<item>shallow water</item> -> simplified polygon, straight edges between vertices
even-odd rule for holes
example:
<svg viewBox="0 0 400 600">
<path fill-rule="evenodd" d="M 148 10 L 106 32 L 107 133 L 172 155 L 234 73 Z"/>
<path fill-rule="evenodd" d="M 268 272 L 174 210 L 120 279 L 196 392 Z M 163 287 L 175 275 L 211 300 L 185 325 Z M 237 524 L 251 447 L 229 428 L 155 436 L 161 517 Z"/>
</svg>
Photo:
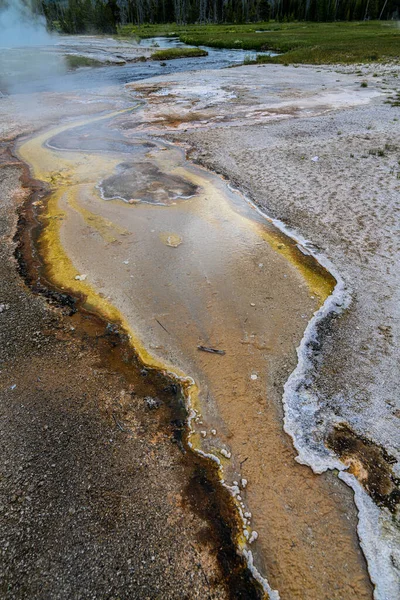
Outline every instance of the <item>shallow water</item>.
<svg viewBox="0 0 400 600">
<path fill-rule="evenodd" d="M 245 59 L 254 58 L 258 54 L 254 51 L 201 47 L 207 50 L 209 56 L 158 61 L 136 62 L 118 65 L 108 65 L 92 68 L 82 68 L 69 72 L 63 57 L 67 54 L 83 54 L 98 60 L 107 60 L 108 55 L 114 60 L 118 55 L 118 48 L 122 53 L 131 51 L 138 51 L 134 56 L 141 56 L 140 49 L 171 47 L 187 46 L 181 43 L 178 38 L 150 38 L 139 42 L 113 39 L 96 36 L 60 36 L 55 38 L 53 44 L 36 48 L 0 48 L 0 93 L 10 93 L 17 94 L 39 92 L 59 92 L 101 89 L 105 86 L 123 84 L 160 75 L 202 69 L 218 69 L 242 64 Z M 277 54 L 270 52 L 264 52 L 263 54 Z"/>
<path fill-rule="evenodd" d="M 289 439 L 282 431 L 281 386 L 295 360 L 295 349 L 311 316 L 330 293 L 335 282 L 318 264 L 217 176 L 187 162 L 181 148 L 124 129 L 129 110 L 60 126 L 35 136 L 19 146 L 20 155 L 31 166 L 34 177 L 48 182 L 53 190 L 44 219 L 47 224 L 40 243 L 52 278 L 58 286 L 86 294 L 88 306 L 102 311 L 109 319 L 120 319 L 131 334 L 133 343 L 145 362 L 176 374 L 185 382 L 186 392 L 193 408 L 191 444 L 219 459 L 223 467 L 223 477 L 236 495 L 238 507 L 246 517 L 241 545 L 253 551 L 257 568 L 280 593 L 281 598 L 333 599 L 370 598 L 370 587 L 354 529 L 343 508 L 343 489 L 328 476 L 318 477 L 294 461 L 295 454 Z M 224 354 L 207 353 L 198 347 L 217 349 Z M 260 536 L 250 545 L 246 540 L 255 538 L 254 531 Z"/>
</svg>

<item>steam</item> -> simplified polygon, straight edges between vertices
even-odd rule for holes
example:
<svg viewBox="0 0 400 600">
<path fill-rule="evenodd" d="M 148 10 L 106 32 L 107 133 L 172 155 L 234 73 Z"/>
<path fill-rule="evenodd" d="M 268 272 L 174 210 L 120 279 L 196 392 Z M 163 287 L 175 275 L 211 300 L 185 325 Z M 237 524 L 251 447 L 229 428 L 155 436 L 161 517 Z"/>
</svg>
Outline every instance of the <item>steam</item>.
<svg viewBox="0 0 400 600">
<path fill-rule="evenodd" d="M 0 0 L 0 97 L 5 94 L 19 94 L 34 91 L 43 91 L 56 89 L 59 85 L 59 78 L 66 73 L 65 59 L 56 46 L 57 36 L 49 34 L 46 29 L 46 22 L 45 17 L 34 9 L 34 0 Z"/>
<path fill-rule="evenodd" d="M 7 48 L 41 46 L 53 43 L 53 38 L 46 30 L 46 21 L 43 15 L 41 15 L 34 11 L 30 0 L 6 0 L 3 2 L 0 1 L 0 47 Z"/>
</svg>

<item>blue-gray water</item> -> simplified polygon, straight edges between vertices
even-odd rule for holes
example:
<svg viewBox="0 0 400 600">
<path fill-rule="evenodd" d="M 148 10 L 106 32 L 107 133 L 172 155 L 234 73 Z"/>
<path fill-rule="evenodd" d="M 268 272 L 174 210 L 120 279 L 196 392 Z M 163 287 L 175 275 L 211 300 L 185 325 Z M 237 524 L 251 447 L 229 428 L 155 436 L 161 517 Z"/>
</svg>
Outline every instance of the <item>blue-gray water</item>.
<svg viewBox="0 0 400 600">
<path fill-rule="evenodd" d="M 218 69 L 243 63 L 244 59 L 255 58 L 257 52 L 244 50 L 205 48 L 209 55 L 205 57 L 174 59 L 161 62 L 157 61 L 133 62 L 121 65 L 106 65 L 102 67 L 80 68 L 74 71 L 67 71 L 63 54 L 70 53 L 72 48 L 76 54 L 89 52 L 93 58 L 115 51 L 114 55 L 118 55 L 118 41 L 108 38 L 65 36 L 56 39 L 56 43 L 42 47 L 26 48 L 3 48 L 0 52 L 0 90 L 1 94 L 62 91 L 99 88 L 109 85 L 117 85 L 170 73 L 203 69 Z M 160 47 L 178 47 L 185 46 L 176 38 L 151 38 L 140 42 L 139 47 L 147 48 L 156 46 L 154 50 Z"/>
</svg>

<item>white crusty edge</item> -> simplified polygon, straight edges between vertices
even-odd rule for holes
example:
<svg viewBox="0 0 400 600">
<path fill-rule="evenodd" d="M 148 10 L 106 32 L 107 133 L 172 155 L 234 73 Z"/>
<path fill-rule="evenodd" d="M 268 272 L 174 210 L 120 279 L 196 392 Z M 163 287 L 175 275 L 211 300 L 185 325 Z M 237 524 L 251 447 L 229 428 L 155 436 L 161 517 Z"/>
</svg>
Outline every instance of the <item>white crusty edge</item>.
<svg viewBox="0 0 400 600">
<path fill-rule="evenodd" d="M 400 583 L 398 573 L 393 565 L 393 556 L 400 563 L 400 550 L 396 543 L 397 532 L 390 515 L 385 509 L 380 509 L 373 501 L 355 477 L 347 471 L 347 467 L 321 443 L 318 447 L 310 448 L 303 444 L 303 423 L 299 417 L 300 412 L 307 412 L 307 424 L 318 410 L 319 402 L 317 397 L 301 389 L 302 384 L 314 374 L 315 370 L 312 358 L 313 353 L 311 343 L 318 340 L 318 325 L 333 313 L 339 314 L 348 308 L 351 302 L 351 292 L 335 267 L 327 257 L 314 251 L 312 243 L 278 219 L 270 218 L 262 209 L 244 194 L 246 200 L 260 214 L 286 235 L 308 251 L 335 279 L 337 283 L 332 293 L 326 300 L 320 309 L 316 311 L 307 326 L 297 352 L 298 361 L 296 367 L 284 385 L 283 401 L 284 413 L 284 430 L 291 436 L 298 455 L 296 459 L 299 463 L 309 466 L 317 475 L 331 469 L 338 469 L 339 478 L 354 490 L 354 499 L 358 512 L 358 521 L 357 532 L 367 563 L 369 575 L 374 586 L 374 600 L 392 600 L 400 596 Z"/>
</svg>

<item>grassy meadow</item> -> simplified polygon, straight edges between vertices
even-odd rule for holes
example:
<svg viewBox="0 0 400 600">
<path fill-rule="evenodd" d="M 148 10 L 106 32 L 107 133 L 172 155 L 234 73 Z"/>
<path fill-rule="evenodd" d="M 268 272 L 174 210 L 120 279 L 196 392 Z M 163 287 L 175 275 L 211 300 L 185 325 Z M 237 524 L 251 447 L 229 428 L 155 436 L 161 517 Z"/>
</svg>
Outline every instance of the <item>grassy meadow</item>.
<svg viewBox="0 0 400 600">
<path fill-rule="evenodd" d="M 120 28 L 119 36 L 145 38 L 156 36 L 177 36 L 182 41 L 193 46 L 201 45 L 222 48 L 234 48 L 260 51 L 272 50 L 283 54 L 276 57 L 258 57 L 261 62 L 317 64 L 340 63 L 349 63 L 398 61 L 400 57 L 400 23 L 393 21 L 370 21 L 356 22 L 330 22 L 326 23 L 306 22 L 282 23 L 272 22 L 238 25 L 188 25 L 164 24 L 158 25 L 150 24 L 139 27 L 134 25 L 126 25 Z"/>
<path fill-rule="evenodd" d="M 151 55 L 151 59 L 156 60 L 167 60 L 179 58 L 186 58 L 207 56 L 208 52 L 202 49 L 198 48 L 189 48 L 183 47 L 181 48 L 169 48 L 161 49 L 156 51 Z"/>
<path fill-rule="evenodd" d="M 104 66 L 103 62 L 88 57 L 77 55 L 65 55 L 65 59 L 68 69 L 74 70 L 81 67 L 89 67 Z"/>
</svg>

